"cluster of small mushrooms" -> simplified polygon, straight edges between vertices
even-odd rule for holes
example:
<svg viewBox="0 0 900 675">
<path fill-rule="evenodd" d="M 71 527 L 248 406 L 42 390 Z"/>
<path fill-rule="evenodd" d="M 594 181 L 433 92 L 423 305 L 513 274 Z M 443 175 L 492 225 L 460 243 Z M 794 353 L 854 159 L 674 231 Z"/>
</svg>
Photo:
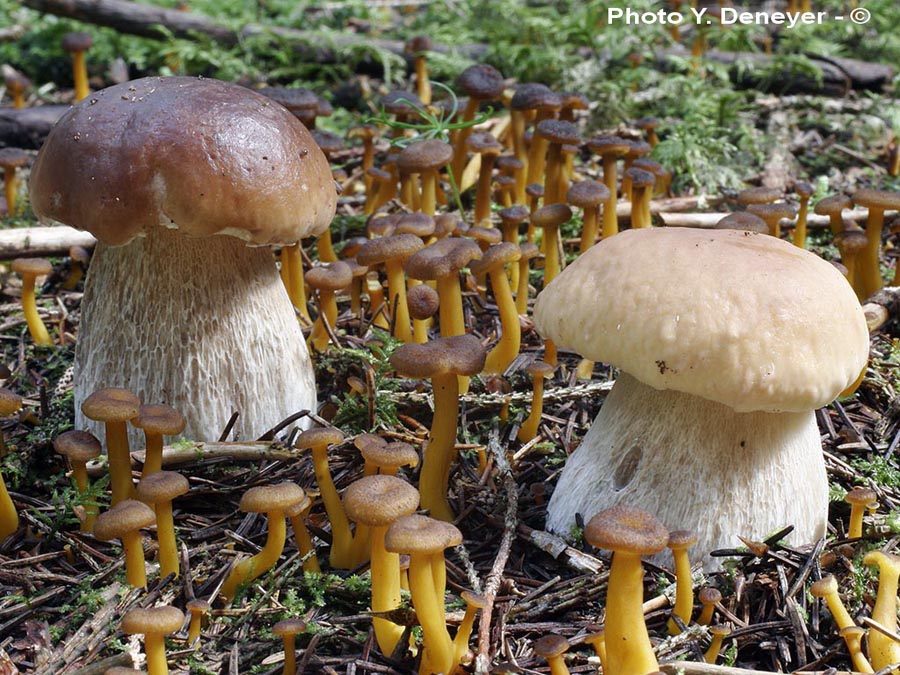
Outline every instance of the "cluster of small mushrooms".
<svg viewBox="0 0 900 675">
<path fill-rule="evenodd" d="M 594 425 L 565 464 L 547 508 L 547 529 L 565 535 L 581 521 L 588 544 L 613 553 L 604 625 L 582 640 L 593 646 L 606 674 L 647 675 L 660 670 L 642 615 L 643 555 L 676 570 L 677 596 L 668 629 L 675 635 L 692 623 L 695 602 L 690 562 L 715 570 L 712 551 L 792 525 L 794 545 L 810 544 L 825 535 L 828 487 L 815 411 L 858 383 L 866 367 L 869 335 L 859 302 L 880 288 L 879 250 L 885 210 L 900 208 L 900 195 L 868 188 L 819 200 L 812 210 L 829 218 L 843 269 L 805 250 L 811 188 L 799 182 L 790 202 L 780 190 L 752 188 L 738 195 L 739 209 L 712 229 L 652 227 L 652 198 L 668 191 L 670 172 L 648 157 L 657 140 L 654 119 L 639 123 L 647 137 L 583 136 L 578 113 L 590 106 L 583 96 L 532 83 L 510 84 L 492 66 L 465 69 L 456 84 L 464 99 L 449 140 L 412 134 L 418 110 L 433 105 L 427 75 L 427 41 L 414 41 L 418 93 L 390 92 L 381 101 L 394 126 L 361 125 L 349 134 L 363 145 L 358 182 L 368 220 L 365 237 L 347 239 L 336 254 L 329 229 L 338 198 L 326 154 L 334 139 L 308 131 L 328 108 L 308 90 L 250 89 L 209 79 L 148 77 L 89 93 L 80 69 L 89 40 L 72 38 L 77 102 L 60 120 L 33 163 L 29 183 L 32 208 L 39 218 L 88 230 L 98 239 L 86 278 L 75 360 L 75 428 L 55 440 L 84 499 L 79 515 L 82 529 L 100 540 L 121 540 L 129 585 L 147 587 L 143 530 L 156 527 L 158 577 L 181 574 L 172 508 L 191 491 L 188 478 L 164 468 L 163 437 L 213 441 L 230 422 L 235 438 L 256 439 L 286 420 L 297 455 L 309 453 L 316 487 L 289 482 L 251 487 L 240 498 L 241 512 L 266 514 L 266 541 L 222 573 L 220 586 L 210 599 L 129 610 L 121 630 L 144 635 L 149 675 L 167 673 L 163 636 L 186 630 L 189 645 L 201 636 L 201 617 L 214 602 L 232 603 L 248 585 L 275 566 L 286 545 L 289 521 L 305 572 L 322 571 L 307 516 L 320 499 L 330 523 L 330 569 L 370 568 L 374 639 L 385 656 L 417 653 L 422 674 L 459 672 L 471 661 L 470 638 L 482 595 L 462 592 L 467 609 L 455 632 L 447 626 L 445 550 L 462 543 L 452 499 L 460 401 L 472 378 L 525 370 L 534 384 L 529 416 L 511 422 L 510 444 L 533 444 L 541 426 L 544 380 L 557 372 L 560 349 L 583 356 L 576 375 L 589 378 L 595 361 L 620 369 Z M 330 472 L 329 450 L 347 441 L 339 428 L 311 424 L 317 402 L 312 357 L 334 348 L 348 326 L 386 331 L 403 343 L 389 358 L 397 376 L 430 382 L 434 411 L 424 450 L 373 433 L 353 437 L 365 468 L 341 495 Z M 898 646 L 869 633 L 869 663 L 859 649 L 861 629 L 837 609 L 835 582 L 826 578 L 817 583 L 861 673 L 900 661 Z M 865 559 L 883 575 L 873 617 L 896 631 L 897 560 L 874 552 Z M 22 275 L 26 322 L 35 343 L 53 345 L 34 303 L 35 277 L 51 271 L 47 261 L 21 260 L 13 268 Z M 86 464 L 106 452 L 111 492 L 107 511 L 90 497 Z M 566 638 L 550 635 L 533 643 L 553 673 L 565 673 Z M 496 305 L 495 333 L 477 336 L 467 323 L 466 304 Z M 305 629 L 299 617 L 272 627 L 285 641 L 284 673 L 295 670 L 294 636 Z M 423 640 L 410 642 L 409 626 L 391 620 L 407 590 Z M 4 487 L 0 495 L 0 539 L 16 531 L 15 509 Z M 701 589 L 696 624 L 711 625 L 719 591 Z M 531 324 L 544 341 L 543 359 L 523 357 L 520 345 Z M 581 222 L 576 260 L 567 265 L 561 227 Z M 454 188 L 474 192 L 472 217 L 446 208 Z M 841 213 L 855 205 L 869 209 L 866 229 L 847 224 Z M 491 130 L 475 122 L 487 105 L 508 112 Z M 714 627 L 706 659 L 713 663 L 728 629 Z M 0 415 L 12 415 L 22 402 L 12 393 L 0 395 Z M 9 175 L 26 160 L 6 148 L 0 158 Z M 318 260 L 311 264 L 299 241 L 318 236 Z M 143 448 L 141 479 L 134 485 L 131 448 Z M 859 498 L 849 536 L 855 537 L 869 499 Z M 793 243 L 781 239 L 781 225 L 793 218 Z M 15 212 L 16 183 L 6 182 L 10 214 Z"/>
</svg>

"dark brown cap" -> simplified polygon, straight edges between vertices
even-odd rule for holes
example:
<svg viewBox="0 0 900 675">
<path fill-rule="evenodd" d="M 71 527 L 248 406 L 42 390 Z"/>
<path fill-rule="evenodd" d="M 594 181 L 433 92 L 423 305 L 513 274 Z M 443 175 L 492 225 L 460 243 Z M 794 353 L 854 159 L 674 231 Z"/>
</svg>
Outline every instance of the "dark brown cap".
<svg viewBox="0 0 900 675">
<path fill-rule="evenodd" d="M 753 204 L 764 204 L 773 202 L 782 197 L 782 192 L 779 188 L 759 187 L 745 189 L 738 193 L 737 198 L 738 203 L 746 206 Z"/>
<path fill-rule="evenodd" d="M 536 130 L 538 134 L 546 139 L 551 143 L 558 144 L 568 144 L 577 145 L 581 143 L 581 138 L 576 126 L 569 122 L 553 119 L 547 119 L 539 122 L 536 126 Z"/>
<path fill-rule="evenodd" d="M 407 291 L 407 302 L 411 316 L 415 319 L 424 320 L 433 316 L 437 313 L 440 304 L 438 292 L 426 284 L 420 284 L 415 286 Z"/>
<path fill-rule="evenodd" d="M 839 214 L 845 209 L 851 208 L 852 202 L 848 196 L 843 194 L 836 194 L 822 199 L 817 202 L 813 212 L 819 215 L 830 215 L 835 213 Z"/>
<path fill-rule="evenodd" d="M 188 480 L 180 473 L 173 471 L 157 471 L 149 475 L 143 477 L 136 486 L 136 496 L 142 501 L 148 504 L 155 504 L 170 501 L 188 492 L 190 488 Z"/>
<path fill-rule="evenodd" d="M 423 344 L 413 343 L 404 344 L 395 350 L 389 359 L 391 364 L 402 376 L 418 379 L 424 379 L 451 373 L 466 376 L 476 375 L 483 369 L 486 356 L 486 352 L 479 339 L 473 335 L 468 334 L 436 339 Z"/>
<path fill-rule="evenodd" d="M 562 98 L 545 85 L 540 83 L 524 83 L 517 86 L 510 103 L 510 107 L 514 110 L 533 110 L 541 108 L 558 109 L 562 107 Z"/>
<path fill-rule="evenodd" d="M 304 126 L 281 106 L 244 87 L 214 80 L 186 77 L 149 77 L 102 89 L 71 108 L 51 131 L 34 164 L 30 184 L 32 202 L 36 215 L 92 232 L 100 241 L 114 246 L 125 244 L 149 229 L 166 224 L 194 237 L 228 233 L 254 244 L 292 243 L 325 230 L 334 216 L 337 195 L 328 162 Z"/>
<path fill-rule="evenodd" d="M 768 225 L 762 218 L 748 211 L 738 211 L 729 214 L 718 221 L 714 227 L 717 229 L 732 229 L 765 234 L 769 231 Z"/>
<path fill-rule="evenodd" d="M 567 205 L 563 203 L 556 203 L 541 207 L 531 214 L 531 223 L 536 227 L 549 227 L 559 226 L 567 222 L 571 219 L 573 214 L 571 208 Z"/>
<path fill-rule="evenodd" d="M 872 209 L 900 209 L 900 193 L 892 191 L 870 189 L 864 188 L 856 191 L 853 195 L 852 199 L 854 204 Z"/>
<path fill-rule="evenodd" d="M 539 656 L 545 659 L 557 657 L 569 650 L 570 644 L 566 638 L 557 634 L 548 634 L 534 641 L 532 647 L 533 651 Z"/>
<path fill-rule="evenodd" d="M 465 69 L 457 79 L 457 85 L 468 97 L 483 100 L 490 100 L 499 98 L 503 92 L 504 80 L 502 74 L 495 68 L 486 64 L 476 64 Z"/>
<path fill-rule="evenodd" d="M 91 34 L 84 32 L 69 32 L 64 35 L 61 41 L 61 45 L 64 51 L 73 52 L 86 51 L 93 45 L 93 38 Z"/>
<path fill-rule="evenodd" d="M 356 258 L 359 263 L 368 266 L 378 265 L 390 260 L 404 260 L 424 247 L 424 243 L 420 237 L 413 234 L 395 234 L 370 240 L 359 248 Z"/>
<path fill-rule="evenodd" d="M 593 152 L 602 156 L 607 155 L 624 156 L 629 150 L 629 142 L 625 139 L 614 136 L 598 136 L 589 140 L 587 144 L 588 148 Z"/>
<path fill-rule="evenodd" d="M 407 261 L 405 267 L 407 274 L 412 278 L 422 280 L 434 280 L 455 274 L 473 260 L 481 257 L 482 251 L 473 240 L 460 238 L 446 238 L 437 241 L 415 253 Z"/>
<path fill-rule="evenodd" d="M 447 164 L 453 156 L 453 148 L 447 143 L 438 139 L 429 139 L 411 143 L 404 148 L 397 159 L 397 165 L 401 172 L 418 173 L 423 171 L 439 169 Z"/>
<path fill-rule="evenodd" d="M 0 148 L 0 168 L 4 169 L 21 167 L 27 163 L 29 159 L 29 154 L 23 149 L 11 147 Z"/>
<path fill-rule="evenodd" d="M 166 635 L 178 631 L 184 622 L 185 618 L 181 610 L 172 606 L 157 606 L 143 609 L 139 607 L 130 609 L 122 618 L 121 629 L 127 634 L 146 634 L 150 633 Z"/>
<path fill-rule="evenodd" d="M 502 242 L 490 246 L 484 253 L 483 258 L 470 264 L 472 273 L 477 275 L 486 274 L 498 269 L 502 269 L 506 264 L 517 261 L 521 258 L 521 251 L 518 244 L 507 242 Z"/>
<path fill-rule="evenodd" d="M 389 527 L 385 537 L 385 548 L 390 552 L 415 554 L 422 553 L 428 554 L 441 552 L 447 548 L 459 545 L 462 540 L 461 532 L 452 524 L 421 515 L 414 514 L 405 516 L 397 520 Z"/>
<path fill-rule="evenodd" d="M 411 234 L 423 239 L 432 236 L 435 230 L 435 221 L 434 217 L 428 214 L 420 212 L 400 214 L 400 217 L 396 220 L 395 234 Z"/>
<path fill-rule="evenodd" d="M 337 291 L 349 286 L 353 277 L 352 272 L 348 264 L 343 261 L 336 261 L 330 263 L 318 265 L 310 269 L 304 276 L 306 283 L 311 287 L 315 289 Z"/>
<path fill-rule="evenodd" d="M 292 617 L 277 622 L 272 628 L 272 633 L 278 636 L 295 635 L 304 632 L 307 627 L 307 623 L 302 619 L 296 617 Z"/>
<path fill-rule="evenodd" d="M 609 201 L 611 196 L 610 191 L 605 184 L 598 181 L 587 179 L 572 184 L 568 190 L 566 196 L 567 203 L 573 206 L 581 208 L 589 208 Z"/>
</svg>

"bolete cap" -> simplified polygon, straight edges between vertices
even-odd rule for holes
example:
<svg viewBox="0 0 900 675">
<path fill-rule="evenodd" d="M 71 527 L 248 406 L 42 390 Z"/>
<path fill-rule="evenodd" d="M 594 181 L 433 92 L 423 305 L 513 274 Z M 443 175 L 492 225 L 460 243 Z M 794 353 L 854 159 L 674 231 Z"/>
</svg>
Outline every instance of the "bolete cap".
<svg viewBox="0 0 900 675">
<path fill-rule="evenodd" d="M 722 403 L 739 412 L 809 411 L 828 403 L 855 380 L 867 361 L 869 341 L 863 312 L 850 285 L 834 267 L 817 256 L 774 237 L 730 230 L 703 230 L 688 228 L 646 228 L 625 231 L 594 246 L 554 279 L 536 299 L 534 318 L 537 331 L 563 348 L 572 349 L 592 360 L 612 363 L 655 389 L 672 389 Z"/>
<path fill-rule="evenodd" d="M 373 475 L 361 478 L 348 486 L 343 495 L 343 503 L 346 514 L 352 521 L 375 527 L 386 526 L 403 516 L 412 514 L 419 505 L 419 495 L 418 490 L 401 478 L 389 475 Z"/>
<path fill-rule="evenodd" d="M 155 513 L 148 505 L 138 500 L 126 499 L 118 503 L 109 510 L 102 513 L 97 517 L 94 527 L 94 535 L 98 540 L 107 541 L 121 537 L 126 534 L 153 525 L 156 521 Z"/>
<path fill-rule="evenodd" d="M 100 90 L 71 108 L 53 128 L 36 159 L 30 180 L 31 200 L 36 215 L 91 232 L 101 241 L 112 246 L 124 245 L 154 226 L 173 227 L 190 236 L 228 234 L 258 245 L 291 243 L 326 230 L 334 215 L 337 196 L 330 168 L 324 156 L 303 124 L 283 107 L 247 88 L 215 80 L 187 77 L 147 77 Z"/>
<path fill-rule="evenodd" d="M 484 366 L 486 356 L 486 352 L 479 339 L 473 335 L 467 334 L 436 339 L 423 344 L 415 343 L 407 343 L 397 348 L 390 357 L 391 366 L 402 376 L 418 379 L 425 379 L 440 375 L 452 374 L 470 376 L 480 373 Z"/>
<path fill-rule="evenodd" d="M 85 462 L 99 456 L 102 452 L 102 446 L 99 440 L 90 432 L 79 430 L 71 430 L 58 435 L 53 441 L 54 450 L 58 453 L 67 457 L 74 462 Z"/>
<path fill-rule="evenodd" d="M 132 419 L 137 416 L 141 405 L 138 397 L 129 390 L 121 388 L 105 388 L 96 391 L 89 395 L 82 403 L 82 413 L 91 420 L 105 422 L 124 422 Z"/>
<path fill-rule="evenodd" d="M 660 552 L 666 547 L 669 537 L 668 531 L 653 515 L 641 509 L 624 505 L 617 505 L 596 513 L 584 527 L 584 539 L 596 548 L 642 555 L 652 555 Z"/>
<path fill-rule="evenodd" d="M 148 504 L 154 504 L 170 501 L 188 492 L 190 488 L 188 479 L 178 472 L 172 471 L 157 471 L 149 475 L 143 477 L 136 486 L 136 494 L 138 499 Z"/>
<path fill-rule="evenodd" d="M 263 513 L 271 511 L 283 511 L 305 499 L 306 495 L 303 489 L 293 482 L 287 481 L 273 485 L 259 486 L 248 489 L 241 498 L 239 505 L 241 511 L 253 513 Z"/>
<path fill-rule="evenodd" d="M 179 434 L 185 429 L 186 421 L 183 415 L 178 411 L 170 406 L 162 404 L 146 404 L 139 407 L 137 416 L 131 422 L 133 426 L 143 430 L 147 433 L 172 436 Z"/>
<path fill-rule="evenodd" d="M 146 634 L 151 633 L 163 635 L 173 633 L 179 630 L 183 624 L 185 619 L 183 612 L 175 607 L 166 605 L 146 608 L 132 608 L 122 617 L 121 628 L 127 634 Z"/>
</svg>

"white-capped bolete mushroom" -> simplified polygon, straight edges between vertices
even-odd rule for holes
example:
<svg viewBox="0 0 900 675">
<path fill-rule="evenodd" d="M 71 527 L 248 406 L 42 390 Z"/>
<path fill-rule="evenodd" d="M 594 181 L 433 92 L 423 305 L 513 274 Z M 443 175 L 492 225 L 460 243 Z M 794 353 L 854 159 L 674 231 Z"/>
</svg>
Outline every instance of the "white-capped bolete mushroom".
<svg viewBox="0 0 900 675">
<path fill-rule="evenodd" d="M 187 419 L 186 438 L 216 439 L 235 411 L 241 412 L 234 430 L 238 437 L 254 439 L 297 410 L 316 408 L 314 376 L 302 334 L 268 246 L 292 243 L 328 228 L 336 205 L 336 193 L 328 163 L 302 124 L 283 107 L 244 87 L 208 79 L 150 77 L 103 89 L 68 111 L 52 131 L 36 159 L 30 182 L 33 208 L 39 217 L 90 230 L 99 240 L 87 279 L 75 363 L 75 410 L 89 393 L 100 386 L 126 386 L 145 399 L 175 406 Z M 90 427 L 78 411 L 75 426 Z"/>
<path fill-rule="evenodd" d="M 579 512 L 584 517 L 618 503 L 654 510 L 666 526 L 691 529 L 698 533 L 697 558 L 710 568 L 709 551 L 733 545 L 736 534 L 759 539 L 781 526 L 794 525 L 793 542 L 808 543 L 823 536 L 827 513 L 828 485 L 814 410 L 826 404 L 856 380 L 868 357 L 868 333 L 861 307 L 846 280 L 833 266 L 812 254 L 773 237 L 731 230 L 700 230 L 688 228 L 651 228 L 627 231 L 599 244 L 580 257 L 540 294 L 535 307 L 535 325 L 541 334 L 591 359 L 614 364 L 622 371 L 593 426 L 564 468 L 548 509 L 548 528 L 567 533 Z"/>
<path fill-rule="evenodd" d="M 179 630 L 184 622 L 184 613 L 179 609 L 172 606 L 158 606 L 146 608 L 132 608 L 122 617 L 122 630 L 127 634 L 144 634 L 145 649 L 148 675 L 167 675 L 168 671 L 164 640 L 165 636 Z"/>
</svg>

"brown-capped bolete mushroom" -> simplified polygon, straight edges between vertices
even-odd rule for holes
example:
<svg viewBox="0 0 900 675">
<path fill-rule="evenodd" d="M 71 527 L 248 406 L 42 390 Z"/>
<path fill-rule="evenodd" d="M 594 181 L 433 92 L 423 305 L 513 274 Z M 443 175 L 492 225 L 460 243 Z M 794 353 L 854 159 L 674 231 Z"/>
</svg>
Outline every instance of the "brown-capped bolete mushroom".
<svg viewBox="0 0 900 675">
<path fill-rule="evenodd" d="M 86 283 L 75 363 L 75 411 L 90 392 L 101 386 L 126 386 L 146 399 L 178 407 L 188 421 L 186 438 L 217 438 L 234 412 L 239 411 L 235 434 L 253 439 L 298 410 L 316 408 L 314 377 L 306 346 L 268 246 L 293 243 L 327 228 L 335 210 L 336 192 L 328 164 L 302 123 L 282 107 L 246 88 L 209 79 L 182 77 L 150 77 L 103 89 L 68 111 L 51 132 L 34 165 L 30 183 L 33 208 L 40 217 L 91 231 L 99 240 Z M 77 412 L 76 426 L 87 429 L 86 419 Z"/>
</svg>

